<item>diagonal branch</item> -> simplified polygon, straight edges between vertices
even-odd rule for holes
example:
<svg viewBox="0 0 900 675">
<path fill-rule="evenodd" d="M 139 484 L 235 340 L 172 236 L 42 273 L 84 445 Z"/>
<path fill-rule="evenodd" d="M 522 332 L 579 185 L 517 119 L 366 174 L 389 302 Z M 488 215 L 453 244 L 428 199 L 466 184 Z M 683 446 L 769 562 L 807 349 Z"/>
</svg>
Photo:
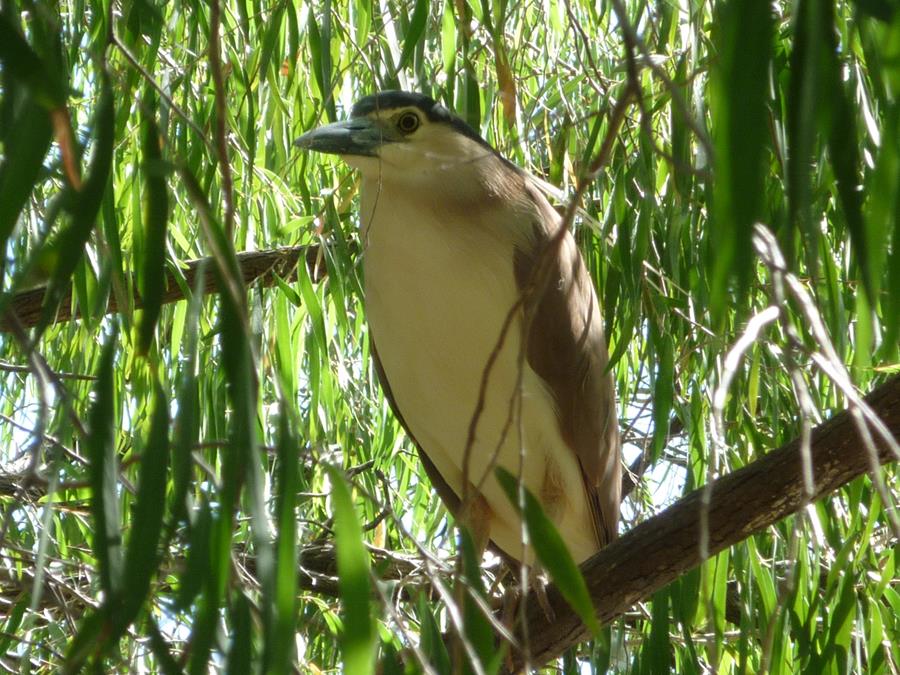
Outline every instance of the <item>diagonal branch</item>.
<svg viewBox="0 0 900 675">
<path fill-rule="evenodd" d="M 582 569 L 601 624 L 608 623 L 639 601 L 646 598 L 702 562 L 699 542 L 702 488 L 691 493 L 663 512 L 639 525 L 583 564 Z M 712 485 L 708 516 L 709 555 L 713 555 L 741 541 L 799 510 L 808 500 L 804 488 L 799 438 L 752 463 L 715 481 Z M 814 479 L 812 500 L 820 499 L 872 468 L 874 462 L 859 436 L 850 410 L 845 410 L 819 426 L 812 432 L 811 455 Z M 556 615 L 551 622 L 535 598 L 528 601 L 527 628 L 530 638 L 530 659 L 537 666 L 561 655 L 565 650 L 589 637 L 586 629 L 552 585 L 547 590 L 548 600 Z M 900 375 L 896 375 L 872 391 L 865 399 L 892 435 L 900 437 Z M 884 464 L 894 459 L 886 444 L 879 439 L 877 463 Z M 522 654 L 514 654 L 514 668 L 522 668 Z"/>
</svg>

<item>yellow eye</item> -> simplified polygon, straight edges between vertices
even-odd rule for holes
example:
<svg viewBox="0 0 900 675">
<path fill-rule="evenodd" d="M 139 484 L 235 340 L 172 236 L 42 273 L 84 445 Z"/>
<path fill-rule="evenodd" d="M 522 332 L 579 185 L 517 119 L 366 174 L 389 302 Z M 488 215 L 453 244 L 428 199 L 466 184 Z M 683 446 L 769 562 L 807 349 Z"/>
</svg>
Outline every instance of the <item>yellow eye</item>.
<svg viewBox="0 0 900 675">
<path fill-rule="evenodd" d="M 418 116 L 412 112 L 405 112 L 397 120 L 397 126 L 400 131 L 406 134 L 412 133 L 419 127 L 420 121 Z"/>
</svg>

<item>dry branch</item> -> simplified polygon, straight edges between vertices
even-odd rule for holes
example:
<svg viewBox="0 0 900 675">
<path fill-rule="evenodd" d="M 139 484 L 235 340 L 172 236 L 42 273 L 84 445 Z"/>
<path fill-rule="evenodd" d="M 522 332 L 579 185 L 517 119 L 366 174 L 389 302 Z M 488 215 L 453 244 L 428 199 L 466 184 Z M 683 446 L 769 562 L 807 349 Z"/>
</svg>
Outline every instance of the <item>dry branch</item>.
<svg viewBox="0 0 900 675">
<path fill-rule="evenodd" d="M 237 259 L 245 285 L 256 282 L 266 285 L 273 285 L 276 273 L 284 279 L 294 273 L 299 259 L 304 256 L 310 276 L 317 281 L 325 275 L 325 262 L 319 258 L 320 246 L 311 245 L 238 253 Z M 16 315 L 22 326 L 28 328 L 36 325 L 40 318 L 46 287 L 38 287 L 17 293 L 12 299 L 6 313 L 0 321 L 0 332 L 11 331 L 10 315 Z M 205 277 L 204 294 L 217 292 L 219 288 L 217 276 L 213 272 L 214 268 L 211 257 L 187 262 L 182 270 L 188 288 L 192 288 L 199 268 L 205 261 L 209 261 Z M 81 312 L 77 306 L 73 309 L 72 292 L 70 287 L 63 298 L 55 319 L 57 323 L 79 318 Z M 185 294 L 172 271 L 167 269 L 166 289 L 162 301 L 163 305 L 186 298 Z M 109 299 L 106 314 L 121 311 L 114 293 Z M 134 306 L 137 310 L 144 305 L 135 289 Z M 132 287 L 136 289 L 138 284 L 133 283 Z"/>
<path fill-rule="evenodd" d="M 639 525 L 583 564 L 582 569 L 601 624 L 607 623 L 702 562 L 700 550 L 700 518 L 703 489 L 693 492 L 661 513 Z M 708 516 L 710 555 L 715 554 L 766 528 L 800 509 L 807 501 L 804 495 L 799 440 L 794 440 L 754 462 L 715 481 L 712 485 Z M 872 458 L 860 439 L 850 412 L 845 410 L 813 430 L 811 453 L 815 480 L 814 499 L 820 499 L 871 469 L 876 460 L 879 465 L 894 460 L 885 443 L 878 443 L 878 458 Z M 550 622 L 534 596 L 529 598 L 527 620 L 532 665 L 544 664 L 589 637 L 587 630 L 552 585 L 546 591 L 556 617 Z M 895 376 L 868 394 L 867 401 L 894 437 L 900 436 L 900 376 Z M 522 654 L 516 654 L 515 668 L 522 668 Z"/>
</svg>

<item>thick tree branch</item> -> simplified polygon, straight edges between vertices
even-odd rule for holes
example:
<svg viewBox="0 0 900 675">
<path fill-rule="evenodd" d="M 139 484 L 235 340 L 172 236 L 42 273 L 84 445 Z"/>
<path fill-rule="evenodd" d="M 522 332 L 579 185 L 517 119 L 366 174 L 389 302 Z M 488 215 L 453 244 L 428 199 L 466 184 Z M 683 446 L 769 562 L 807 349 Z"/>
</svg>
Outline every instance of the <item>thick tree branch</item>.
<svg viewBox="0 0 900 675">
<path fill-rule="evenodd" d="M 703 489 L 690 494 L 663 512 L 639 525 L 583 564 L 582 569 L 601 624 L 607 623 L 700 563 L 700 519 Z M 712 486 L 708 515 L 710 555 L 714 555 L 799 510 L 808 501 L 804 495 L 799 440 L 795 440 L 737 471 L 718 479 Z M 878 443 L 879 457 L 873 458 L 860 439 L 850 412 L 843 411 L 813 430 L 811 451 L 815 482 L 813 499 L 820 499 L 855 478 L 871 470 L 873 463 L 884 464 L 894 459 L 884 443 Z M 529 598 L 527 616 L 531 663 L 537 666 L 559 656 L 568 648 L 589 637 L 586 629 L 552 585 L 546 592 L 556 617 L 549 621 L 536 598 Z M 867 401 L 895 437 L 900 436 L 900 376 L 895 376 L 867 395 Z M 522 654 L 515 654 L 514 668 L 522 668 Z"/>
<path fill-rule="evenodd" d="M 302 255 L 305 259 L 310 276 L 317 281 L 326 275 L 324 261 L 319 259 L 320 247 L 316 245 L 306 246 L 296 246 L 260 251 L 244 252 L 236 255 L 245 285 L 258 281 L 266 285 L 273 285 L 275 273 L 286 279 L 294 274 L 297 263 Z M 12 299 L 5 315 L 0 320 L 0 332 L 9 332 L 11 328 L 10 315 L 15 314 L 23 326 L 27 328 L 36 325 L 40 317 L 46 288 L 40 287 L 17 293 Z M 213 272 L 214 264 L 210 257 L 187 262 L 182 272 L 191 289 L 198 270 L 203 262 L 208 261 L 208 272 L 205 276 L 204 294 L 217 292 L 219 288 L 217 277 Z M 172 272 L 167 270 L 166 290 L 162 300 L 164 304 L 184 299 L 185 294 Z M 69 288 L 62 301 L 54 322 L 64 322 L 78 318 L 80 314 L 77 306 L 73 315 L 72 292 Z M 115 313 L 120 311 L 115 295 L 111 295 L 105 313 Z M 144 304 L 135 289 L 134 308 L 141 308 Z M 137 284 L 133 283 L 131 287 L 137 289 Z"/>
</svg>

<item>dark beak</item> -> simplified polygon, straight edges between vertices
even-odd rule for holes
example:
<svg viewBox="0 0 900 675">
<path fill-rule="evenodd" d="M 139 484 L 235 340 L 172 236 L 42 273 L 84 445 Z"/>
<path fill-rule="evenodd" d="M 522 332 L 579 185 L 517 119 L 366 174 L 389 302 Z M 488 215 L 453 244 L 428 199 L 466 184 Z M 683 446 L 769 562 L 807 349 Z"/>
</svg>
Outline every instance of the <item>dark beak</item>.
<svg viewBox="0 0 900 675">
<path fill-rule="evenodd" d="M 377 150 L 383 143 L 395 140 L 390 128 L 375 121 L 367 118 L 356 118 L 350 120 L 334 123 L 313 130 L 296 139 L 293 144 L 298 147 L 319 152 L 340 155 L 377 156 Z"/>
</svg>

